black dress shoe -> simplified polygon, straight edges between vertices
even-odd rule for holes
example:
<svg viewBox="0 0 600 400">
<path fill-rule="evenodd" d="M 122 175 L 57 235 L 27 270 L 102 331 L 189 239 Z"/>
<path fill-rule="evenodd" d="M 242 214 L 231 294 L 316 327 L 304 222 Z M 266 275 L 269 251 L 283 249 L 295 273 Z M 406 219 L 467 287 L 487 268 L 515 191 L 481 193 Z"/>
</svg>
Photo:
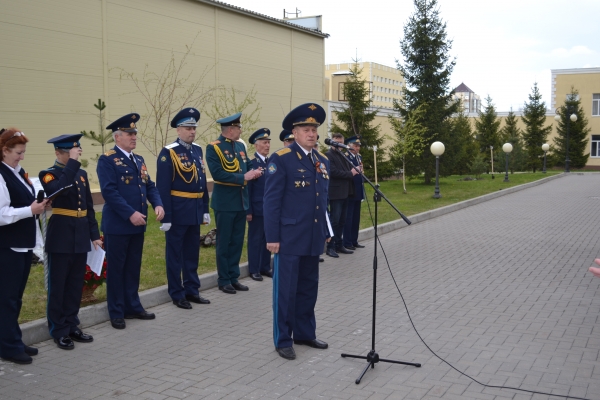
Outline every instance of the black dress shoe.
<svg viewBox="0 0 600 400">
<path fill-rule="evenodd" d="M 185 299 L 180 299 L 178 300 L 173 300 L 173 304 L 175 304 L 178 308 L 187 309 L 192 309 L 192 305 Z"/>
<path fill-rule="evenodd" d="M 314 339 L 312 340 L 294 340 L 294 344 L 302 345 L 306 345 L 314 348 L 321 349 L 327 349 L 329 345 L 325 342 L 318 339 Z"/>
<path fill-rule="evenodd" d="M 92 335 L 86 334 L 84 333 L 80 330 L 76 330 L 76 331 L 69 334 L 69 336 L 72 340 L 77 342 L 88 343 L 93 342 L 94 339 L 93 339 Z"/>
<path fill-rule="evenodd" d="M 268 270 L 270 271 L 262 272 L 260 273 L 261 275 L 266 276 L 270 278 L 273 278 L 273 274 L 272 270 Z"/>
<path fill-rule="evenodd" d="M 38 354 L 38 349 L 34 347 L 26 346 L 25 344 L 24 349 L 24 351 L 27 355 L 32 356 L 34 356 Z"/>
<path fill-rule="evenodd" d="M 333 248 L 327 248 L 326 252 L 326 256 L 327 255 L 334 258 L 338 258 L 339 256 Z"/>
<path fill-rule="evenodd" d="M 343 247 L 349 250 L 356 250 L 356 247 L 352 246 L 345 246 Z"/>
<path fill-rule="evenodd" d="M 150 320 L 155 319 L 155 314 L 153 313 L 149 313 L 144 310 L 143 312 L 137 314 L 125 315 L 125 319 L 134 319 Z"/>
<path fill-rule="evenodd" d="M 54 341 L 60 349 L 69 350 L 75 349 L 74 348 L 74 344 L 70 337 L 69 336 L 65 336 L 58 339 L 54 339 Z"/>
<path fill-rule="evenodd" d="M 126 324 L 123 318 L 114 318 L 116 319 L 111 319 L 111 324 L 113 328 L 118 329 L 125 329 L 126 325 Z"/>
<path fill-rule="evenodd" d="M 290 360 L 294 360 L 296 357 L 295 351 L 294 351 L 293 347 L 285 347 L 283 348 L 276 348 L 276 350 L 280 356 L 286 359 Z"/>
<path fill-rule="evenodd" d="M 353 247 L 358 248 L 365 248 L 365 246 L 357 243 L 358 244 L 354 244 Z"/>
<path fill-rule="evenodd" d="M 32 359 L 29 355 L 24 352 L 11 357 L 2 357 L 2 359 L 8 361 L 12 362 L 16 364 L 31 364 L 33 360 Z"/>
<path fill-rule="evenodd" d="M 334 250 L 338 253 L 345 254 L 353 254 L 353 251 L 349 250 L 342 246 L 343 247 L 337 248 Z"/>
<path fill-rule="evenodd" d="M 224 293 L 231 294 L 236 294 L 236 291 L 232 285 L 229 284 L 224 286 L 219 286 L 219 290 L 223 291 Z"/>
<path fill-rule="evenodd" d="M 199 304 L 210 304 L 210 300 L 206 299 L 199 295 L 186 295 L 186 300 L 190 301 L 188 302 L 193 302 Z"/>
<path fill-rule="evenodd" d="M 250 275 L 251 278 L 256 281 L 263 281 L 263 278 L 260 273 L 254 273 Z"/>
<path fill-rule="evenodd" d="M 231 285 L 235 290 L 240 291 L 248 291 L 249 289 L 247 286 L 243 285 L 238 282 L 234 282 L 236 283 L 232 283 Z"/>
<path fill-rule="evenodd" d="M 325 261 L 324 258 L 320 257 L 319 258 L 319 262 L 324 262 Z"/>
</svg>

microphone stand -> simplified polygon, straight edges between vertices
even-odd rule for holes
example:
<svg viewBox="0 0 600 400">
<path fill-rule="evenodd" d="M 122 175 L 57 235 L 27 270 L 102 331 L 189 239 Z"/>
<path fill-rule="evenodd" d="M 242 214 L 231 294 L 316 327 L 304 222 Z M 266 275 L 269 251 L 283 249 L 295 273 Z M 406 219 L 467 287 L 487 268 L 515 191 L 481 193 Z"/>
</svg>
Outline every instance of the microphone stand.
<svg viewBox="0 0 600 400">
<path fill-rule="evenodd" d="M 360 375 L 355 381 L 358 386 L 369 368 L 374 369 L 375 364 L 379 362 L 383 362 L 421 367 L 421 364 L 380 358 L 375 349 L 376 333 L 376 306 L 377 284 L 377 273 L 378 261 L 377 257 L 378 237 L 378 203 L 383 198 L 401 217 L 409 226 L 412 222 L 398 210 L 392 203 L 379 189 L 380 184 L 373 184 L 345 155 L 344 158 L 363 178 L 374 190 L 374 197 L 373 195 L 375 213 L 374 222 L 374 244 L 373 267 L 373 279 L 372 330 L 372 338 L 371 349 L 367 355 L 365 356 L 342 353 L 341 357 L 364 359 L 368 362 Z"/>
</svg>

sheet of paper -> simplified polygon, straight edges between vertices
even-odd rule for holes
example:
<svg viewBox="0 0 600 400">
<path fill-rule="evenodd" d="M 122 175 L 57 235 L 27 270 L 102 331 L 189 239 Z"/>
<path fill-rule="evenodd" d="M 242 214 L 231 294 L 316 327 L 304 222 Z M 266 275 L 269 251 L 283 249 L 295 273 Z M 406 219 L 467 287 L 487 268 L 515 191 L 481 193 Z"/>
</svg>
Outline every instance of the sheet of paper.
<svg viewBox="0 0 600 400">
<path fill-rule="evenodd" d="M 91 251 L 87 255 L 87 264 L 90 268 L 96 275 L 100 276 L 102 271 L 102 267 L 104 260 L 105 254 L 105 250 L 99 246 L 96 250 L 90 240 L 91 246 Z"/>
</svg>

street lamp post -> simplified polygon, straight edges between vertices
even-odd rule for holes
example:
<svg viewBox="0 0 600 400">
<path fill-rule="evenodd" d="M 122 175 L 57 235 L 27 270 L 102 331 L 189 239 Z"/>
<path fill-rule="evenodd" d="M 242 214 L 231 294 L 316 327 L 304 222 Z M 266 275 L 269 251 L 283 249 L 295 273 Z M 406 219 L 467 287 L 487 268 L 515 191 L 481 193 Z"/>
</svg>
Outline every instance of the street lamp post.
<svg viewBox="0 0 600 400">
<path fill-rule="evenodd" d="M 493 146 L 490 146 L 491 160 L 491 169 L 492 179 L 496 178 L 494 176 L 493 157 Z"/>
<path fill-rule="evenodd" d="M 543 169 L 542 173 L 546 173 L 546 158 L 547 152 L 549 149 L 549 145 L 546 143 L 542 145 L 542 149 L 544 152 L 544 156 Z"/>
<path fill-rule="evenodd" d="M 505 153 L 505 177 L 503 182 L 509 182 L 508 170 L 509 156 L 509 155 L 513 149 L 513 145 L 509 143 L 505 143 L 502 147 L 502 149 Z"/>
<path fill-rule="evenodd" d="M 570 173 L 569 164 L 570 161 L 569 156 L 569 142 L 570 126 L 570 122 L 577 122 L 577 115 L 573 112 L 575 112 L 574 108 L 569 106 L 567 109 L 567 115 L 571 115 L 567 119 L 567 128 L 566 145 L 565 168 L 565 172 Z M 560 114 L 557 113 L 555 117 L 556 122 L 561 120 Z"/>
<path fill-rule="evenodd" d="M 441 198 L 439 187 L 439 157 L 443 154 L 445 150 L 445 145 L 441 142 L 437 141 L 432 144 L 430 148 L 431 152 L 436 158 L 436 179 L 435 190 L 433 198 Z"/>
</svg>

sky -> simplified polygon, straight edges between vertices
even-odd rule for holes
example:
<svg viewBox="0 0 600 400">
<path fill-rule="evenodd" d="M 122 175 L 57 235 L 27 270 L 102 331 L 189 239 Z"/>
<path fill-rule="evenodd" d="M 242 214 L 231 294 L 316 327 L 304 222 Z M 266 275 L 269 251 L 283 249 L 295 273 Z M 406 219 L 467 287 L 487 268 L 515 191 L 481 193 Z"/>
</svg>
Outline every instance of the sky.
<svg viewBox="0 0 600 400">
<path fill-rule="evenodd" d="M 451 56 L 457 59 L 451 78 L 450 90 L 464 83 L 484 100 L 489 95 L 497 111 L 519 110 L 526 103 L 536 81 L 548 109 L 551 103 L 551 69 L 600 68 L 600 0 L 505 0 L 501 1 L 483 0 L 437 0 L 441 18 L 446 24 L 448 39 L 452 40 Z M 357 57 L 361 62 L 373 62 L 394 67 L 397 60 L 403 62 L 399 44 L 404 35 L 404 25 L 414 11 L 413 0 L 372 0 L 348 2 L 325 0 L 229 0 L 225 3 L 277 18 L 283 18 L 283 10 L 290 11 L 300 10 L 303 17 L 322 15 L 323 32 L 331 36 L 325 40 L 325 63 L 330 64 L 350 62 Z"/>
</svg>

